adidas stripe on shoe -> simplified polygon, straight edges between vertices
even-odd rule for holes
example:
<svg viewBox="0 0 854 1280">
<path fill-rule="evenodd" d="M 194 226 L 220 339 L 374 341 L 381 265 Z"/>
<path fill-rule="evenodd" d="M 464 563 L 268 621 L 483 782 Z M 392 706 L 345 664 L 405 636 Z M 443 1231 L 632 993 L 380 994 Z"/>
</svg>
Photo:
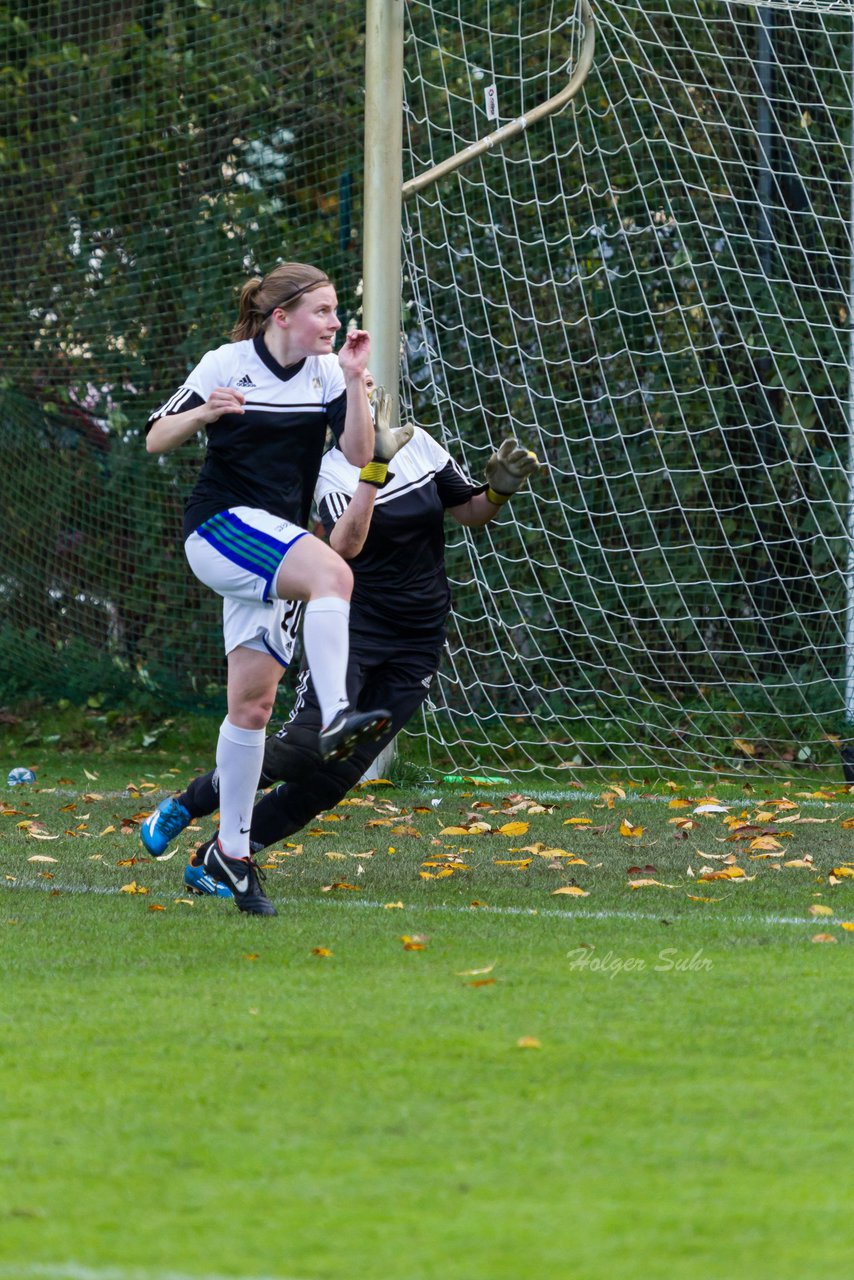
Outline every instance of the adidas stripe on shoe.
<svg viewBox="0 0 854 1280">
<path fill-rule="evenodd" d="M 140 837 L 145 848 L 155 858 L 162 857 L 169 845 L 185 828 L 193 819 L 184 806 L 174 796 L 163 801 L 140 826 Z"/>
<path fill-rule="evenodd" d="M 184 884 L 189 893 L 201 895 L 208 895 L 231 899 L 233 895 L 231 889 L 226 885 L 220 883 L 201 866 L 195 866 L 191 864 L 185 867 L 183 878 Z"/>
</svg>

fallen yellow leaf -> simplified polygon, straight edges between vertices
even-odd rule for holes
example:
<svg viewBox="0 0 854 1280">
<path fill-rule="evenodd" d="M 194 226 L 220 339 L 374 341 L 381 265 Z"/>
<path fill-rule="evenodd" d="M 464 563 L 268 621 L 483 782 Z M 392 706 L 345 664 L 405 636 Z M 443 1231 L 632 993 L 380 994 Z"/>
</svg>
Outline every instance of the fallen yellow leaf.
<svg viewBox="0 0 854 1280">
<path fill-rule="evenodd" d="M 329 957 L 333 955 L 332 951 L 325 947 L 313 947 L 310 954 L 321 957 Z"/>
<path fill-rule="evenodd" d="M 516 1048 L 527 1049 L 541 1049 L 541 1042 L 536 1037 L 528 1036 L 523 1036 L 518 1039 L 516 1043 Z"/>
<path fill-rule="evenodd" d="M 509 836 L 517 836 L 526 834 L 529 829 L 529 824 L 525 822 L 518 822 L 513 822 L 507 823 L 498 828 L 498 833 Z"/>
<path fill-rule="evenodd" d="M 619 832 L 621 836 L 636 838 L 642 836 L 644 829 L 642 826 L 634 826 L 624 818 L 620 824 Z"/>
<path fill-rule="evenodd" d="M 854 878 L 854 868 L 845 865 L 832 868 L 832 874 L 840 878 Z"/>
<path fill-rule="evenodd" d="M 578 886 L 563 886 L 552 891 L 552 896 L 559 895 L 582 896 L 589 896 L 589 892 L 584 890 Z"/>
<path fill-rule="evenodd" d="M 816 943 L 835 943 L 839 941 L 834 935 L 827 933 L 819 933 L 811 937 L 811 942 Z"/>
<path fill-rule="evenodd" d="M 783 846 L 772 836 L 761 836 L 753 839 L 749 844 L 749 849 L 764 850 L 780 850 Z"/>
<path fill-rule="evenodd" d="M 814 917 L 828 917 L 834 914 L 832 908 L 823 904 L 814 904 L 809 907 L 809 914 Z"/>
</svg>

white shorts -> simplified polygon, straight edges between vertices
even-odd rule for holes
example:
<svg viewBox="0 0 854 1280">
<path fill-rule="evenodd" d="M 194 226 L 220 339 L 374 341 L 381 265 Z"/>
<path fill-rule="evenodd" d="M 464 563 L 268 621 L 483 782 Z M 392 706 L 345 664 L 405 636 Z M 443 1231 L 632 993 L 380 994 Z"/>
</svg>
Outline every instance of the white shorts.
<svg viewBox="0 0 854 1280">
<path fill-rule="evenodd" d="M 220 513 L 205 522 L 186 539 L 185 551 L 190 567 L 197 578 L 223 597 L 223 626 L 226 654 L 240 646 L 271 653 L 284 667 L 291 661 L 303 604 L 275 597 L 276 574 L 287 552 L 307 532 L 298 526 L 264 511 L 247 507 L 236 507 Z"/>
</svg>

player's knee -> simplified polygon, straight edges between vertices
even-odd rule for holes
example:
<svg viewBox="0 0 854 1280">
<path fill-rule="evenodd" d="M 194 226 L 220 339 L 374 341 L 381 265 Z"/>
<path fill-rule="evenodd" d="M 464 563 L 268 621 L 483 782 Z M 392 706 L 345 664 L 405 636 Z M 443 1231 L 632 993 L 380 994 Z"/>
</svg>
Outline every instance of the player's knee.
<svg viewBox="0 0 854 1280">
<path fill-rule="evenodd" d="M 353 576 L 351 568 L 342 557 L 334 554 L 324 558 L 322 565 L 318 566 L 317 571 L 312 578 L 312 598 L 318 598 L 333 596 L 349 600 L 352 594 L 353 586 Z"/>
<path fill-rule="evenodd" d="M 266 741 L 261 781 L 264 786 L 277 782 L 304 782 L 314 774 L 322 763 L 318 747 L 318 736 L 316 731 L 297 725 L 289 725 L 278 735 L 268 737 Z"/>
</svg>

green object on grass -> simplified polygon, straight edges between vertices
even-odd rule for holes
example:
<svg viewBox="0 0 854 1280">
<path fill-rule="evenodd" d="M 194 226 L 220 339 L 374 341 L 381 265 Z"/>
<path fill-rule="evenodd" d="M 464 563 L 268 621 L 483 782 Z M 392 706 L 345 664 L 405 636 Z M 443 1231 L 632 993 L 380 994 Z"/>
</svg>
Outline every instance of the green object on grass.
<svg viewBox="0 0 854 1280">
<path fill-rule="evenodd" d="M 443 783 L 470 783 L 483 785 L 484 784 L 509 784 L 510 780 L 505 777 L 464 775 L 449 774 L 442 777 Z"/>
</svg>

